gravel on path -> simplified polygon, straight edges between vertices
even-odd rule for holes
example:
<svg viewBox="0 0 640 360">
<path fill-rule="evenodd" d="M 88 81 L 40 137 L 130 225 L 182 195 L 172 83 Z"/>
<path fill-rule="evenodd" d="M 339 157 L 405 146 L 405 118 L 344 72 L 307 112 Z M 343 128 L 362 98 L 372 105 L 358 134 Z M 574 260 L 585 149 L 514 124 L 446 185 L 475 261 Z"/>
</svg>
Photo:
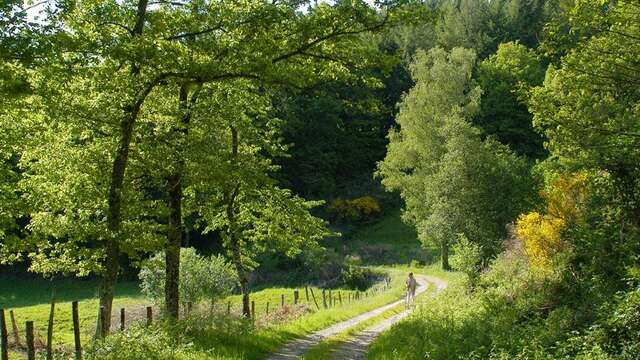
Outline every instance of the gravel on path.
<svg viewBox="0 0 640 360">
<path fill-rule="evenodd" d="M 393 325 L 409 315 L 411 311 L 408 309 L 382 321 L 364 330 L 353 336 L 339 346 L 332 354 L 331 359 L 340 360 L 346 359 L 353 360 L 365 359 L 369 345 L 384 331 L 388 329 Z M 448 286 L 446 282 L 438 278 L 427 276 L 422 276 L 421 278 L 436 285 L 437 290 L 434 295 L 445 289 Z"/>
</svg>

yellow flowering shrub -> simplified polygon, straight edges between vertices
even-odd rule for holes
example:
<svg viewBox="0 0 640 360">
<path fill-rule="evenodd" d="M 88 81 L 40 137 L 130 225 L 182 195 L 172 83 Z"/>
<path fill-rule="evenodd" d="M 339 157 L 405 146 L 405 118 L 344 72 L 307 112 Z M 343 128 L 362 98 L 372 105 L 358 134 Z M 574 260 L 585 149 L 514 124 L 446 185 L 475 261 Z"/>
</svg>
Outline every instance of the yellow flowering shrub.
<svg viewBox="0 0 640 360">
<path fill-rule="evenodd" d="M 353 221 L 363 220 L 367 220 L 380 214 L 382 210 L 380 205 L 376 199 L 370 196 L 365 196 L 349 200 L 341 199 L 339 198 L 333 201 L 328 208 L 328 211 L 336 217 Z"/>
<path fill-rule="evenodd" d="M 547 205 L 547 214 L 554 217 L 563 219 L 567 222 L 571 222 L 579 220 L 580 216 L 579 209 L 579 204 L 583 202 L 588 193 L 586 184 L 587 178 L 587 174 L 582 172 L 569 175 L 562 176 L 556 179 L 552 182 L 550 187 L 546 190 L 541 191 L 540 195 L 545 201 Z"/>
<path fill-rule="evenodd" d="M 552 266 L 554 256 L 567 248 L 562 239 L 562 232 L 566 224 L 563 219 L 541 214 L 536 212 L 520 215 L 516 225 L 516 231 L 518 235 L 524 242 L 525 250 L 532 265 L 539 268 L 548 269 Z"/>
<path fill-rule="evenodd" d="M 516 224 L 516 233 L 523 241 L 526 253 L 533 266 L 541 269 L 552 270 L 555 256 L 570 249 L 570 244 L 562 237 L 564 229 L 570 224 L 581 220 L 580 205 L 584 200 L 588 192 L 586 184 L 587 176 L 584 172 L 561 176 L 553 181 L 547 189 L 543 190 L 540 194 L 547 204 L 546 215 L 535 212 L 521 215 Z"/>
</svg>

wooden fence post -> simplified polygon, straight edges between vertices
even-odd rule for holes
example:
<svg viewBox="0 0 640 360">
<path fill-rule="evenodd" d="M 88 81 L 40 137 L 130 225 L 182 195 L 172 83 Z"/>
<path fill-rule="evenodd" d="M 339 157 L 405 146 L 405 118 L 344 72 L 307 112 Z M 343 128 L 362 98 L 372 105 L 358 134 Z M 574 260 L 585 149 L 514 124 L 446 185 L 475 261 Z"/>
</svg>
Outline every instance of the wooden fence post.
<svg viewBox="0 0 640 360">
<path fill-rule="evenodd" d="M 146 315 L 147 321 L 146 325 L 149 326 L 152 324 L 153 313 L 152 312 L 152 308 L 151 306 L 147 306 L 146 309 Z"/>
<path fill-rule="evenodd" d="M 308 286 L 305 286 L 306 301 L 308 304 L 309 300 L 309 290 Z"/>
<path fill-rule="evenodd" d="M 9 311 L 10 317 L 10 321 L 11 319 L 13 333 L 15 342 L 18 347 L 22 347 L 18 327 L 15 318 L 13 309 Z"/>
<path fill-rule="evenodd" d="M 255 307 L 255 301 L 252 300 L 251 303 L 251 317 L 254 322 L 256 318 Z"/>
<path fill-rule="evenodd" d="M 268 317 L 269 313 L 269 302 L 267 302 L 266 305 L 266 314 Z"/>
<path fill-rule="evenodd" d="M 322 298 L 323 308 L 326 309 L 327 309 L 326 295 L 325 290 L 326 289 L 322 289 Z"/>
<path fill-rule="evenodd" d="M 75 354 L 76 360 L 82 360 L 82 352 L 80 334 L 79 314 L 78 309 L 78 302 L 73 300 L 72 305 L 72 320 L 73 322 L 74 336 Z"/>
<path fill-rule="evenodd" d="M 281 307 L 284 307 L 285 303 L 285 298 L 284 294 L 281 294 Z"/>
<path fill-rule="evenodd" d="M 125 308 L 121 308 L 120 311 L 120 330 L 123 331 L 125 330 L 126 316 L 125 312 Z"/>
<path fill-rule="evenodd" d="M 1 348 L 0 359 L 3 360 L 8 360 L 8 334 L 6 324 L 5 312 L 4 309 L 0 309 L 0 344 Z"/>
<path fill-rule="evenodd" d="M 227 315 L 230 315 L 231 309 L 231 303 L 232 302 L 228 301 L 227 308 Z"/>
<path fill-rule="evenodd" d="M 26 321 L 26 330 L 27 352 L 27 356 L 28 360 L 35 360 L 35 356 L 34 335 L 34 325 L 33 321 Z"/>
<path fill-rule="evenodd" d="M 310 289 L 311 293 L 314 303 L 316 306 L 318 310 L 320 309 L 317 301 L 316 300 L 315 295 L 312 288 Z"/>
<path fill-rule="evenodd" d="M 341 307 L 342 305 L 342 301 L 341 292 L 338 292 L 338 297 L 340 304 Z"/>
<path fill-rule="evenodd" d="M 333 302 L 332 289 L 329 289 L 328 296 L 329 300 L 328 303 L 329 307 L 332 307 L 333 306 Z"/>
<path fill-rule="evenodd" d="M 297 289 L 295 290 L 294 291 L 294 305 L 297 305 L 298 303 L 299 293 Z"/>
<path fill-rule="evenodd" d="M 50 312 L 48 325 L 47 330 L 47 336 L 46 355 L 46 359 L 48 360 L 52 360 L 53 358 L 52 348 L 53 332 L 53 327 L 55 308 L 55 302 L 52 300 L 50 308 Z"/>
</svg>

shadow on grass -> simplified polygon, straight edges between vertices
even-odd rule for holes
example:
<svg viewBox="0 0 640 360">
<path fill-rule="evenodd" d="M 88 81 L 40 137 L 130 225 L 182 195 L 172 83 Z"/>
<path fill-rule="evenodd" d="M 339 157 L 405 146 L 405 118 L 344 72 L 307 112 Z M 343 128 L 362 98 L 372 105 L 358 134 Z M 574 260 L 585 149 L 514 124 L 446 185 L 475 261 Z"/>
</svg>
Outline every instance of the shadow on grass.
<svg viewBox="0 0 640 360">
<path fill-rule="evenodd" d="M 97 298 L 98 279 L 83 279 L 71 278 L 50 280 L 39 278 L 25 278 L 8 275 L 0 275 L 0 308 L 16 308 L 41 304 L 49 303 L 55 288 L 55 298 L 57 302 L 78 301 Z M 121 297 L 135 297 L 140 296 L 140 292 L 137 282 L 131 281 L 117 283 L 116 296 Z"/>
</svg>

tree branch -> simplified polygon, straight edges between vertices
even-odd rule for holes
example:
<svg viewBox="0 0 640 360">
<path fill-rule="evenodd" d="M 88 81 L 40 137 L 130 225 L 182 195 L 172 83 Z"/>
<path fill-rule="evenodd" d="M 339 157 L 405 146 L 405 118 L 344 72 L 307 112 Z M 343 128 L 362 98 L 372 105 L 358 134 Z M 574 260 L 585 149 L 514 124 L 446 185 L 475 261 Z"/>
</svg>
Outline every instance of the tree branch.
<svg viewBox="0 0 640 360">
<path fill-rule="evenodd" d="M 366 27 L 362 29 L 358 30 L 350 31 L 340 31 L 336 30 L 326 35 L 309 42 L 290 52 L 281 55 L 271 60 L 273 64 L 287 59 L 297 55 L 300 55 L 309 49 L 325 41 L 342 36 L 355 35 L 371 31 L 377 30 L 385 26 L 388 20 L 388 14 L 386 14 L 384 18 L 381 22 L 370 27 Z"/>
<path fill-rule="evenodd" d="M 125 30 L 131 35 L 133 35 L 134 34 L 133 29 L 130 28 L 125 25 L 119 23 L 113 22 L 100 22 L 102 23 L 98 23 L 97 26 L 111 25 L 119 27 Z"/>
</svg>

